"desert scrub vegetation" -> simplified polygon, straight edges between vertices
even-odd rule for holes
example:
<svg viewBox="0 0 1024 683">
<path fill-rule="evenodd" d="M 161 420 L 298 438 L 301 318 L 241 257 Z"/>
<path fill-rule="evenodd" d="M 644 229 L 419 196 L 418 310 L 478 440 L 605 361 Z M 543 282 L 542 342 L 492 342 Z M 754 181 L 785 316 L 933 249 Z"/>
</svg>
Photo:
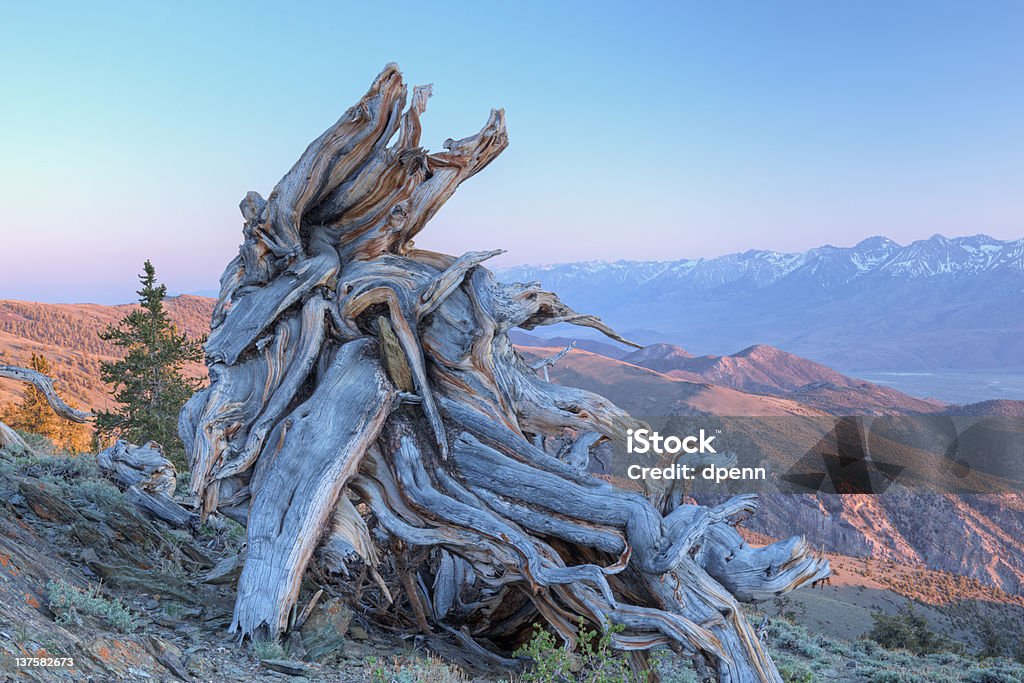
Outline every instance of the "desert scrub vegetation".
<svg viewBox="0 0 1024 683">
<path fill-rule="evenodd" d="M 812 683 L 815 679 L 813 673 L 806 665 L 794 662 L 786 662 L 784 663 L 777 663 L 780 675 L 785 683 Z"/>
<path fill-rule="evenodd" d="M 48 455 L 52 455 L 58 452 L 58 450 L 51 440 L 44 436 L 31 432 L 15 429 L 15 430 L 29 450 L 26 450 L 20 446 L 9 446 L 2 451 L 12 457 L 31 457 L 36 454 Z"/>
<path fill-rule="evenodd" d="M 251 644 L 251 649 L 254 655 L 261 660 L 271 660 L 284 658 L 286 654 L 284 648 L 276 640 L 254 640 Z"/>
<path fill-rule="evenodd" d="M 939 635 L 930 628 L 926 619 L 915 611 L 911 603 L 905 603 L 896 614 L 890 615 L 877 611 L 872 614 L 873 626 L 866 636 L 887 649 L 901 649 L 918 655 L 962 651 L 962 646 Z"/>
<path fill-rule="evenodd" d="M 869 638 L 849 642 L 812 632 L 783 618 L 770 619 L 766 632 L 768 648 L 786 683 L 832 682 L 903 683 L 1024 683 L 1024 665 L 1006 658 L 976 658 L 957 651 L 944 651 L 921 654 L 898 648 L 890 649 Z M 925 644 L 930 647 L 937 641 L 925 638 Z M 912 631 L 918 627 L 916 620 L 912 620 Z"/>
<path fill-rule="evenodd" d="M 49 608 L 57 617 L 57 622 L 64 625 L 74 624 L 80 626 L 82 622 L 81 615 L 86 615 L 101 618 L 117 631 L 130 634 L 136 627 L 135 617 L 129 609 L 118 599 L 111 600 L 103 597 L 95 586 L 90 586 L 84 590 L 64 581 L 50 581 L 47 585 Z"/>
<path fill-rule="evenodd" d="M 986 584 L 972 577 L 918 567 L 909 567 L 889 560 L 861 558 L 862 566 L 850 567 L 851 573 L 872 579 L 890 590 L 910 599 L 940 608 L 945 607 L 950 609 L 951 616 L 962 610 L 965 597 L 1000 604 L 1024 606 L 1024 595 L 1009 593 L 997 587 Z"/>
<path fill-rule="evenodd" d="M 612 648 L 612 637 L 622 630 L 622 626 L 606 624 L 600 634 L 587 628 L 581 621 L 578 632 L 578 645 L 575 652 L 569 652 L 555 637 L 551 632 L 536 624 L 533 637 L 515 652 L 515 656 L 530 659 L 530 668 L 521 675 L 520 680 L 524 683 L 572 682 L 587 683 L 630 683 L 637 679 L 622 653 Z"/>
<path fill-rule="evenodd" d="M 421 658 L 392 656 L 394 657 L 368 657 L 363 664 L 362 677 L 370 683 L 467 683 L 471 680 L 459 669 L 436 657 L 429 655 Z"/>
<path fill-rule="evenodd" d="M 13 462 L 20 474 L 40 478 L 56 478 L 63 479 L 96 478 L 101 477 L 95 455 L 89 454 L 80 454 L 76 455 L 56 452 L 51 448 L 38 448 L 35 454 L 23 454 L 15 455 Z M 44 437 L 36 437 L 45 441 L 49 443 Z M 31 442 L 30 446 L 35 447 Z"/>
<path fill-rule="evenodd" d="M 8 449 L 0 451 L 0 494 L 13 495 L 17 488 L 16 477 L 33 477 L 58 487 L 63 494 L 77 500 L 99 504 L 101 500 L 110 502 L 115 494 L 120 497 L 120 492 L 100 475 L 95 455 L 83 454 L 79 455 L 55 454 L 55 450 L 46 438 L 36 435 L 22 435 L 36 452 L 19 452 Z"/>
<path fill-rule="evenodd" d="M 91 503 L 100 507 L 113 507 L 123 502 L 123 495 L 116 485 L 105 479 L 83 479 L 72 484 L 69 493 L 74 500 Z"/>
<path fill-rule="evenodd" d="M 86 454 L 72 455 L 54 455 L 20 454 L 6 461 L 0 461 L 0 466 L 4 474 L 37 478 L 55 486 L 70 500 L 91 505 L 97 508 L 109 508 L 121 505 L 124 499 L 119 488 L 100 474 L 95 455 Z"/>
</svg>

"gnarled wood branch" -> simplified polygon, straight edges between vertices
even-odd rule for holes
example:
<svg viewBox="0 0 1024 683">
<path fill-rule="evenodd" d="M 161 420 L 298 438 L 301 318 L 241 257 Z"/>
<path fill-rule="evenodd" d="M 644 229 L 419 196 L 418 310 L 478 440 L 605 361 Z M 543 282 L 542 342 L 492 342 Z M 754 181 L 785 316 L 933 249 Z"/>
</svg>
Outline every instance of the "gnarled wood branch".
<svg viewBox="0 0 1024 683">
<path fill-rule="evenodd" d="M 62 418 L 78 423 L 85 423 L 93 418 L 92 413 L 75 409 L 66 404 L 58 395 L 53 387 L 53 381 L 48 377 L 34 370 L 10 365 L 0 365 L 0 378 L 16 380 L 31 384 L 42 393 L 53 411 Z"/>
<path fill-rule="evenodd" d="M 53 380 L 35 370 L 9 365 L 0 365 L 0 378 L 15 380 L 31 384 L 42 393 L 51 409 L 59 416 L 77 423 L 83 423 L 93 419 L 93 414 L 75 409 L 66 404 L 58 395 L 53 387 Z M 31 448 L 16 431 L 0 421 L 0 450 L 4 450 L 24 452 L 32 452 Z"/>
<path fill-rule="evenodd" d="M 176 488 L 176 474 L 174 466 L 163 454 L 161 447 L 153 441 L 141 446 L 137 446 L 118 440 L 114 445 L 100 452 L 97 456 L 97 463 L 100 469 L 124 488 L 134 486 L 143 491 L 172 495 Z"/>
<path fill-rule="evenodd" d="M 266 201 L 252 192 L 242 202 L 244 244 L 224 273 L 207 349 L 212 384 L 187 403 L 178 425 L 192 464 L 192 487 L 204 516 L 218 510 L 247 522 L 248 548 L 240 576 L 232 631 L 277 636 L 287 629 L 311 558 L 352 581 L 347 563 L 364 563 L 383 602 L 407 606 L 387 613 L 406 627 L 454 637 L 454 646 L 500 661 L 543 620 L 572 647 L 581 619 L 599 628 L 618 624 L 613 640 L 641 668 L 647 650 L 665 644 L 708 662 L 723 681 L 780 681 L 779 674 L 738 607 L 738 600 L 762 600 L 828 575 L 828 564 L 797 538 L 756 549 L 745 545 L 733 527 L 756 509 L 756 500 L 741 496 L 713 509 L 629 492 L 588 473 L 591 446 L 604 439 L 619 441 L 639 422 L 599 395 L 547 382 L 520 356 L 507 336 L 510 329 L 564 323 L 588 326 L 628 345 L 597 317 L 577 313 L 536 284 L 500 284 L 481 263 L 500 252 L 472 252 L 458 257 L 415 249 L 413 239 L 458 186 L 493 160 L 508 145 L 503 112 L 494 110 L 481 131 L 431 154 L 419 146 L 420 122 L 431 88 L 417 87 L 404 111 L 407 90 L 396 67 L 389 64 L 358 103 L 309 147 Z M 566 444 L 552 455 L 536 444 Z"/>
</svg>

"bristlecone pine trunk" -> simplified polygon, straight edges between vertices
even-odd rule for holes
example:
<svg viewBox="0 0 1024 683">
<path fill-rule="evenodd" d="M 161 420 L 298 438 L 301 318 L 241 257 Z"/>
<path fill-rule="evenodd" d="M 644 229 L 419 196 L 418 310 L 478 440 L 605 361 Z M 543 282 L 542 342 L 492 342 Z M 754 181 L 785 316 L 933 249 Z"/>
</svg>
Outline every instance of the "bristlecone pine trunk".
<svg viewBox="0 0 1024 683">
<path fill-rule="evenodd" d="M 309 146 L 267 199 L 250 192 L 242 202 L 244 243 L 225 271 L 206 349 L 211 385 L 194 396 L 181 412 L 180 429 L 192 465 L 192 486 L 204 516 L 217 511 L 247 524 L 247 552 L 238 584 L 232 629 L 244 636 L 277 637 L 293 626 L 302 577 L 311 564 L 348 575 L 345 564 L 361 566 L 359 595 L 374 594 L 380 615 L 398 626 L 443 635 L 474 656 L 500 659 L 530 636 L 532 624 L 544 621 L 572 646 L 581 621 L 594 629 L 615 624 L 613 643 L 642 671 L 649 649 L 668 644 L 723 681 L 781 681 L 776 669 L 736 601 L 763 600 L 829 575 L 828 565 L 797 538 L 756 550 L 745 544 L 733 526 L 756 509 L 756 499 L 745 495 L 713 509 L 689 504 L 667 509 L 588 474 L 586 454 L 598 435 L 617 440 L 638 422 L 599 395 L 546 382 L 516 353 L 508 330 L 565 322 L 591 327 L 628 344 L 597 318 L 575 312 L 535 284 L 502 284 L 480 263 L 501 252 L 472 252 L 459 257 L 415 249 L 412 241 L 461 183 L 485 167 L 507 147 L 504 112 L 495 109 L 479 134 L 445 142 L 443 153 L 429 153 L 420 146 L 421 119 L 431 87 L 413 87 L 410 103 L 398 67 L 389 64 L 357 104 Z M 567 434 L 578 441 L 563 460 L 545 451 L 545 444 Z"/>
</svg>

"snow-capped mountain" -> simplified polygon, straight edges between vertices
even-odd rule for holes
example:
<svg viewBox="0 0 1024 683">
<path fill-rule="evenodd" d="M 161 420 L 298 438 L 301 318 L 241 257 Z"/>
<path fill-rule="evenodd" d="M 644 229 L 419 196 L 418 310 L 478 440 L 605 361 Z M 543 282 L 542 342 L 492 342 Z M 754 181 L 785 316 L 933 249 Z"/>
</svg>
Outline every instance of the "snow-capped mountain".
<svg viewBox="0 0 1024 683">
<path fill-rule="evenodd" d="M 882 236 L 868 238 L 852 247 L 821 246 L 798 254 L 755 250 L 713 258 L 654 261 L 579 262 L 546 266 L 524 266 L 498 271 L 506 281 L 539 281 L 579 310 L 595 313 L 644 342 L 671 341 L 699 353 L 728 353 L 755 343 L 767 343 L 848 370 L 912 370 L 950 368 L 1024 368 L 1024 239 L 1004 242 L 985 235 L 949 238 L 937 235 L 904 246 Z"/>
<path fill-rule="evenodd" d="M 1024 240 L 1001 241 L 985 235 L 951 238 L 936 235 L 904 246 L 882 236 L 869 237 L 852 247 L 821 246 L 804 252 L 787 253 L 764 250 L 752 250 L 714 258 L 684 259 L 673 261 L 594 261 L 538 266 L 523 266 L 502 270 L 502 277 L 510 280 L 541 279 L 548 285 L 557 288 L 576 280 L 599 281 L 619 286 L 682 284 L 696 291 L 709 290 L 726 284 L 739 283 L 755 288 L 766 287 L 794 274 L 817 280 L 826 285 L 842 285 L 861 277 L 876 275 L 912 278 L 939 276 L 965 277 L 1002 268 L 1024 271 Z"/>
</svg>

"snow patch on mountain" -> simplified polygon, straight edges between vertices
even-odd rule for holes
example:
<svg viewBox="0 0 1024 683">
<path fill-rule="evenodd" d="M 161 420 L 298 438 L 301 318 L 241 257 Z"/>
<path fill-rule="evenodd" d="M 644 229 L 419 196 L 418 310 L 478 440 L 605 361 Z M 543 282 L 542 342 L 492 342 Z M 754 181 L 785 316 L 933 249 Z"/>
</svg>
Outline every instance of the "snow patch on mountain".
<svg viewBox="0 0 1024 683">
<path fill-rule="evenodd" d="M 713 258 L 683 259 L 672 261 L 594 261 L 508 268 L 498 273 L 506 280 L 530 280 L 542 276 L 546 284 L 557 289 L 558 285 L 582 278 L 598 278 L 605 285 L 685 284 L 687 288 L 700 291 L 735 283 L 761 288 L 774 284 L 788 277 L 815 282 L 823 286 L 839 286 L 864 277 L 885 277 L 913 279 L 941 276 L 963 277 L 1005 268 L 1024 272 L 1024 240 L 1003 241 L 984 235 L 951 238 L 935 235 L 926 240 L 919 240 L 905 246 L 883 236 L 870 237 L 851 247 L 822 246 L 803 252 L 788 253 L 765 250 L 752 250 Z"/>
</svg>

